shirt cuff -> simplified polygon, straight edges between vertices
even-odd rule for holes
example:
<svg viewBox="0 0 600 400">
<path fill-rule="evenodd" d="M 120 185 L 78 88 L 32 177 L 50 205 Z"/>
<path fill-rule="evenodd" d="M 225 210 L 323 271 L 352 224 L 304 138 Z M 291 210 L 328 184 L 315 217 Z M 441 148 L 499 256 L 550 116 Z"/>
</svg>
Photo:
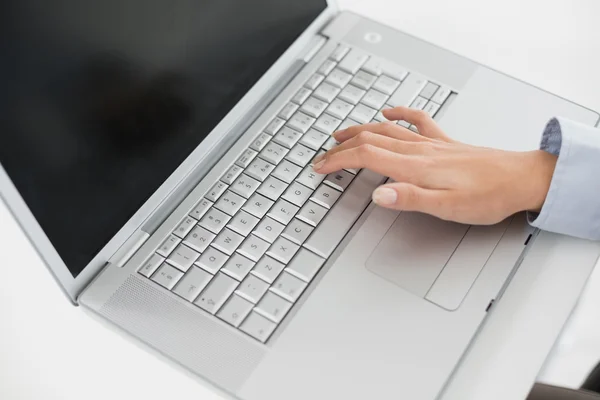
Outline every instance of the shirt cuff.
<svg viewBox="0 0 600 400">
<path fill-rule="evenodd" d="M 559 156 L 557 162 L 547 197 L 540 213 L 528 212 L 528 221 L 532 226 L 549 231 L 594 240 L 600 240 L 600 130 L 595 128 L 562 118 L 554 118 L 547 124 L 542 137 L 540 149 Z"/>
</svg>

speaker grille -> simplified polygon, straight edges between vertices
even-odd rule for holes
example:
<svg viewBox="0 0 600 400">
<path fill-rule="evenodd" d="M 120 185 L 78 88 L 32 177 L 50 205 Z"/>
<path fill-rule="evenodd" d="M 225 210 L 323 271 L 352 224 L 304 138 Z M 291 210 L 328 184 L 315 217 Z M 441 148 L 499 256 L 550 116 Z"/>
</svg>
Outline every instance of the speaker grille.
<svg viewBox="0 0 600 400">
<path fill-rule="evenodd" d="M 130 276 L 102 307 L 100 313 L 105 317 L 152 347 L 220 387 L 235 394 L 259 363 L 265 353 L 265 349 L 250 341 L 242 335 L 224 326 L 212 316 L 206 314 L 190 305 L 183 303 L 150 284 L 134 276 Z"/>
</svg>

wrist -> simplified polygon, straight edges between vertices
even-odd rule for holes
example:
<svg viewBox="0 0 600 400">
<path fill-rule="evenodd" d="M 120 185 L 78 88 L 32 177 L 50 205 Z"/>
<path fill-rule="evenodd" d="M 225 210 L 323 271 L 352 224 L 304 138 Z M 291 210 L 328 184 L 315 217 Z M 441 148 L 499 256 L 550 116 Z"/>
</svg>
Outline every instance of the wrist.
<svg viewBox="0 0 600 400">
<path fill-rule="evenodd" d="M 536 150 L 523 153 L 525 160 L 524 171 L 526 171 L 523 182 L 524 186 L 525 195 L 523 199 L 522 211 L 528 211 L 539 212 L 542 208 L 546 199 L 550 186 L 556 165 L 558 157 L 542 150 Z"/>
</svg>

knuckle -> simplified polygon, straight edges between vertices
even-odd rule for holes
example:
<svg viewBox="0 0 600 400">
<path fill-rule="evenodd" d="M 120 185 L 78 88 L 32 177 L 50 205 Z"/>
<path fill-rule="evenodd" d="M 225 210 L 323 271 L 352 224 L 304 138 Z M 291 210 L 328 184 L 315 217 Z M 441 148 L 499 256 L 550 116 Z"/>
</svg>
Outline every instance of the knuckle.
<svg viewBox="0 0 600 400">
<path fill-rule="evenodd" d="M 416 110 L 415 113 L 415 118 L 417 121 L 418 122 L 423 123 L 429 120 L 429 118 L 430 118 L 428 113 L 422 110 Z"/>
<path fill-rule="evenodd" d="M 362 131 L 360 131 L 356 137 L 358 142 L 362 144 L 364 144 L 368 142 L 372 135 L 371 132 L 364 130 Z"/>
<path fill-rule="evenodd" d="M 372 144 L 364 143 L 359 146 L 358 147 L 358 153 L 360 157 L 362 160 L 366 160 L 373 156 L 374 151 L 375 153 L 375 148 Z"/>
</svg>

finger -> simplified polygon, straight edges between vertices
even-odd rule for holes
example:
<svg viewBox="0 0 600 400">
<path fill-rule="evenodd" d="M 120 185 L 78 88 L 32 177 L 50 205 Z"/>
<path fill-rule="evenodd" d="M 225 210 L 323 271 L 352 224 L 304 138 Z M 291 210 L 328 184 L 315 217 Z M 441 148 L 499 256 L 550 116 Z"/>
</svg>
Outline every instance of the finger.
<svg viewBox="0 0 600 400">
<path fill-rule="evenodd" d="M 396 108 L 383 110 L 382 112 L 385 117 L 391 120 L 403 120 L 417 127 L 420 135 L 433 139 L 446 141 L 447 142 L 453 142 L 453 140 L 443 132 L 431 117 L 425 111 L 403 107 L 394 107 Z"/>
<path fill-rule="evenodd" d="M 454 201 L 454 195 L 452 191 L 448 190 L 427 189 L 408 183 L 391 183 L 379 187 L 373 193 L 372 197 L 374 202 L 382 207 L 399 210 L 421 212 L 445 219 L 451 219 L 453 214 L 452 209 Z"/>
<path fill-rule="evenodd" d="M 330 157 L 334 154 L 356 147 L 363 145 L 371 145 L 391 151 L 396 153 L 408 155 L 421 155 L 430 154 L 432 147 L 428 146 L 429 143 L 404 141 L 385 136 L 368 131 L 361 131 L 361 132 L 349 139 L 331 149 L 325 154 L 316 160 L 317 162 L 326 157 Z M 440 145 L 448 146 L 448 145 L 440 143 Z"/>
<path fill-rule="evenodd" d="M 356 125 L 334 133 L 334 138 L 341 143 L 352 138 L 363 131 L 368 131 L 399 140 L 419 142 L 428 140 L 428 139 L 418 134 L 396 124 L 391 122 L 383 122 L 381 123 L 372 123 L 360 125 Z"/>
<path fill-rule="evenodd" d="M 427 185 L 428 183 L 424 181 L 424 177 L 432 172 L 428 168 L 430 160 L 425 157 L 409 156 L 395 153 L 391 151 L 368 144 L 365 144 L 360 146 L 351 148 L 326 157 L 314 165 L 314 170 L 321 174 L 326 174 L 348 168 L 367 168 L 382 175 L 390 177 L 397 181 L 416 183 Z"/>
</svg>

